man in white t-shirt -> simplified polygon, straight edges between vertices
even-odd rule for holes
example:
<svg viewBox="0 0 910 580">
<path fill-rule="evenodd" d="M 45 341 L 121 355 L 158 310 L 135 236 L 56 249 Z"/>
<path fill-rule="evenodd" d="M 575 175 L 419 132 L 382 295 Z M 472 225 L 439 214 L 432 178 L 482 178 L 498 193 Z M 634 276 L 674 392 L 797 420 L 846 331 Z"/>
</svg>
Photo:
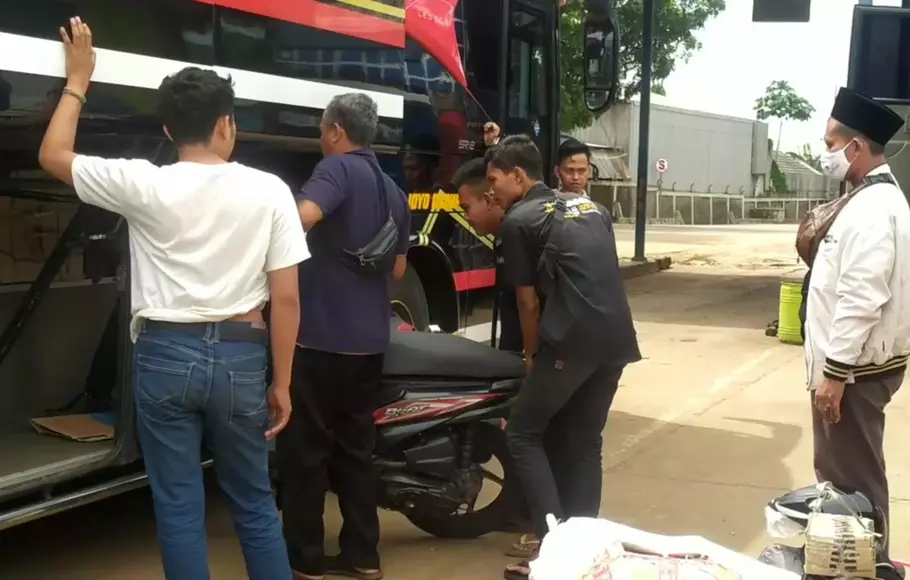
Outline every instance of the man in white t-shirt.
<svg viewBox="0 0 910 580">
<path fill-rule="evenodd" d="M 218 481 L 228 497 L 251 580 L 290 580 L 292 576 L 268 474 L 268 440 L 286 425 L 291 411 L 289 388 L 299 317 L 297 265 L 310 256 L 290 188 L 276 176 L 228 161 L 235 142 L 234 95 L 231 82 L 212 71 L 190 67 L 165 78 L 158 91 L 159 110 L 167 137 L 177 146 L 179 162 L 160 168 L 145 160 L 107 159 L 78 155 L 73 150 L 78 119 L 95 65 L 89 27 L 76 17 L 70 21 L 71 37 L 61 28 L 66 56 L 67 83 L 39 151 L 39 163 L 49 174 L 72 185 L 82 201 L 122 215 L 130 225 L 132 340 L 136 343 L 132 383 L 139 439 L 152 490 L 165 577 L 169 580 L 208 580 L 201 446 L 204 433 L 213 454 Z M 272 346 L 272 385 L 267 384 L 269 338 Z M 260 312 L 270 300 L 269 330 Z"/>
</svg>

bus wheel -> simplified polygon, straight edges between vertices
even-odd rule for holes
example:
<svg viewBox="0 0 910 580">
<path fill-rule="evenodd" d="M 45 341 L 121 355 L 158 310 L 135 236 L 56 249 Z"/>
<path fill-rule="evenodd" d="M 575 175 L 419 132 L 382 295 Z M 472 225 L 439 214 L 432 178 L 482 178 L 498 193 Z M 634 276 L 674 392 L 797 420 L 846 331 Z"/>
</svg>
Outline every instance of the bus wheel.
<svg viewBox="0 0 910 580">
<path fill-rule="evenodd" d="M 414 268 L 410 264 L 401 280 L 394 281 L 391 292 L 391 298 L 392 308 L 396 315 L 406 323 L 413 326 L 418 331 L 427 331 L 430 322 L 429 317 L 428 301 L 420 277 Z"/>
</svg>

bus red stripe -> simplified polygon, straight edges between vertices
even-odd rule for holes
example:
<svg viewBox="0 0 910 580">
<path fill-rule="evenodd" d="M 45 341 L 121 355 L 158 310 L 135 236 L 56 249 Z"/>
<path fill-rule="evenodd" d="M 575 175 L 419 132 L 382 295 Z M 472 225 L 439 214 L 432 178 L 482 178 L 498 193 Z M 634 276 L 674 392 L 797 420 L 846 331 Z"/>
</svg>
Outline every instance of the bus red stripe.
<svg viewBox="0 0 910 580">
<path fill-rule="evenodd" d="M 453 274 L 456 291 L 463 291 L 491 287 L 495 285 L 495 268 L 489 268 L 487 269 L 480 269 L 458 272 Z"/>
<path fill-rule="evenodd" d="M 307 26 L 400 48 L 405 47 L 405 30 L 403 21 L 396 22 L 327 4 L 314 0 L 194 0 L 199 2 L 242 11 L 270 18 Z"/>
</svg>

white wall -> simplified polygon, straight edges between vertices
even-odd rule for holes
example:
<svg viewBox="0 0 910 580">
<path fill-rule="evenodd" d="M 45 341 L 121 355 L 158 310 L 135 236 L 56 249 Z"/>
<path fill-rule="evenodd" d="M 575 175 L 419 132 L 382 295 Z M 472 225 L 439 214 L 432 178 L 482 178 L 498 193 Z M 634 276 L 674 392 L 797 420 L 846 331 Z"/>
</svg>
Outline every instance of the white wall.
<svg viewBox="0 0 910 580">
<path fill-rule="evenodd" d="M 712 193 L 722 193 L 728 185 L 729 192 L 749 195 L 753 190 L 753 140 L 756 121 L 673 108 L 662 105 L 652 105 L 650 124 L 649 169 L 648 184 L 653 187 L 661 177 L 663 189 L 669 189 L 675 181 L 677 190 L 688 191 L 692 184 L 695 192 L 707 192 L 710 184 Z M 632 176 L 637 175 L 639 103 L 618 104 L 598 119 L 592 127 L 571 132 L 576 138 L 590 143 L 618 147 L 628 152 L 628 163 Z M 654 169 L 658 158 L 667 159 L 668 169 L 662 176 Z M 767 127 L 760 123 L 758 129 Z"/>
</svg>

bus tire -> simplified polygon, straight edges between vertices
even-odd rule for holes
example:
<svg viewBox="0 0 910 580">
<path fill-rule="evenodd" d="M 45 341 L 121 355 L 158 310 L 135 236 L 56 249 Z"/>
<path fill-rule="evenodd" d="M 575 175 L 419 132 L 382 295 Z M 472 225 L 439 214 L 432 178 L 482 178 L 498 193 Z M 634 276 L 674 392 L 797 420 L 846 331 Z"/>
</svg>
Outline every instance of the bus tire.
<svg viewBox="0 0 910 580">
<path fill-rule="evenodd" d="M 404 275 L 400 280 L 394 281 L 391 291 L 391 300 L 393 309 L 396 315 L 412 326 L 418 331 L 427 331 L 430 323 L 428 301 L 421 279 L 416 270 L 409 264 Z"/>
</svg>

